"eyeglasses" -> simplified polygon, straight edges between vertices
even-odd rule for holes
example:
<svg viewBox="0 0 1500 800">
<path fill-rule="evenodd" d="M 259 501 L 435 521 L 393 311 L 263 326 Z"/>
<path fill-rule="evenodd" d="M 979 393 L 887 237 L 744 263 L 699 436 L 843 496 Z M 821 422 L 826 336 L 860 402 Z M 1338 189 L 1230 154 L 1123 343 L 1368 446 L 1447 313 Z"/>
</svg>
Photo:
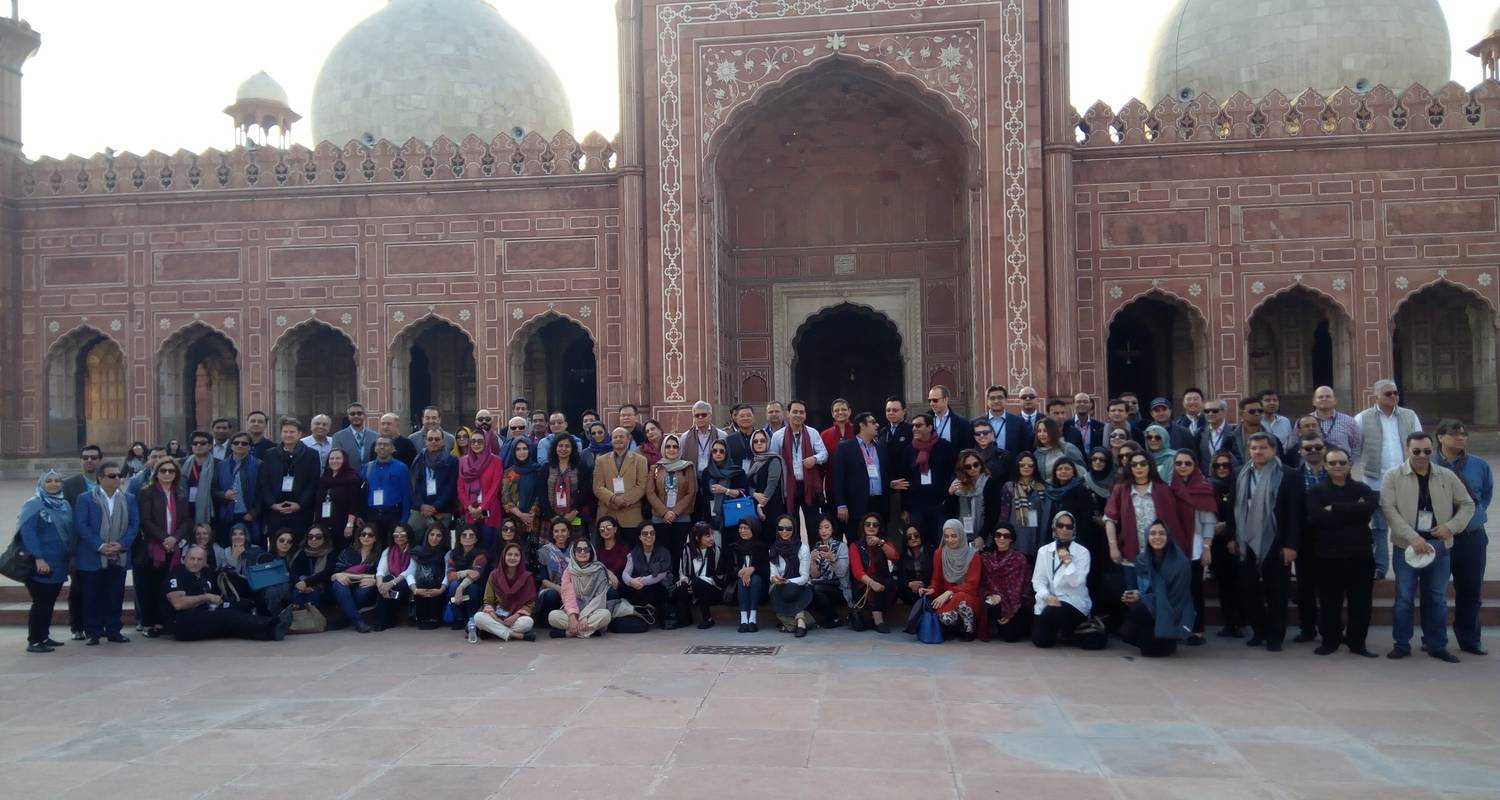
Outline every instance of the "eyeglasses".
<svg viewBox="0 0 1500 800">
<path fill-rule="evenodd" d="M 247 441 L 235 441 L 230 443 L 232 447 L 251 447 L 251 442 Z"/>
<path fill-rule="evenodd" d="M 943 398 L 928 398 L 929 404 L 936 404 L 940 402 Z"/>
<path fill-rule="evenodd" d="M 1019 396 L 1021 400 L 1035 400 L 1038 396 L 1034 394 L 1023 394 Z"/>
<path fill-rule="evenodd" d="M 964 465 L 966 469 L 976 470 L 981 468 L 982 465 L 978 462 L 972 462 L 972 461 Z"/>
<path fill-rule="evenodd" d="M 1346 467 L 1350 465 L 1349 460 L 1325 460 L 1325 465 L 1329 467 Z"/>
<path fill-rule="evenodd" d="M 1220 462 L 1212 465 L 1216 469 L 1230 469 L 1232 466 L 1232 464 L 1228 462 Z"/>
<path fill-rule="evenodd" d="M 1113 439 L 1124 439 L 1128 437 L 1124 432 L 1116 430 L 1111 432 L 1108 438 Z"/>
<path fill-rule="evenodd" d="M 117 472 L 112 473 L 105 473 L 100 476 L 103 478 L 117 480 L 121 478 L 121 473 Z"/>
<path fill-rule="evenodd" d="M 1212 408 L 1208 409 L 1204 409 L 1206 414 L 1220 414 L 1224 411 L 1221 409 Z"/>
<path fill-rule="evenodd" d="M 191 443 L 191 446 L 195 447 L 204 446 L 208 446 L 212 443 L 207 440 L 196 440 Z"/>
<path fill-rule="evenodd" d="M 1242 413 L 1249 415 L 1263 415 L 1264 413 L 1263 409 L 1244 409 Z"/>
<path fill-rule="evenodd" d="M 1414 448 L 1410 450 L 1411 455 L 1419 455 L 1426 456 L 1431 455 L 1433 451 L 1432 448 Z"/>
<path fill-rule="evenodd" d="M 158 475 L 174 475 L 178 474 L 178 470 L 174 469 L 158 469 Z"/>
<path fill-rule="evenodd" d="M 868 528 L 878 528 L 880 524 L 877 520 L 870 520 L 863 523 L 863 527 Z"/>
<path fill-rule="evenodd" d="M 524 431 L 527 427 L 524 425 L 512 425 L 509 429 L 513 431 Z"/>
<path fill-rule="evenodd" d="M 376 535 L 372 532 L 367 532 L 359 533 L 359 538 L 363 539 L 368 538 L 373 539 Z"/>
<path fill-rule="evenodd" d="M 1179 467 L 1191 467 L 1195 466 L 1194 462 L 1187 460 L 1182 460 L 1178 461 L 1174 461 L 1174 466 Z"/>
<path fill-rule="evenodd" d="M 983 430 L 975 429 L 975 437 L 993 436 L 993 432 L 987 429 Z"/>
<path fill-rule="evenodd" d="M 325 538 L 323 533 L 311 533 L 311 532 L 307 534 L 307 539 L 311 540 L 314 539 L 321 539 Z"/>
<path fill-rule="evenodd" d="M 293 540 L 289 537 L 281 537 L 277 539 L 277 544 L 291 544 Z"/>
<path fill-rule="evenodd" d="M 1076 527 L 1073 523 L 1058 522 L 1054 524 L 1054 528 L 1061 530 L 1072 530 Z"/>
<path fill-rule="evenodd" d="M 1381 392 L 1381 396 L 1390 397 L 1398 396 L 1399 392 L 1393 390 Z"/>
<path fill-rule="evenodd" d="M 705 412 L 697 412 L 693 414 L 693 418 L 706 418 L 710 415 Z"/>
<path fill-rule="evenodd" d="M 1323 445 L 1305 445 L 1300 448 L 1305 452 L 1321 452 L 1325 449 Z"/>
<path fill-rule="evenodd" d="M 1096 454 L 1090 457 L 1090 462 L 1106 462 L 1107 464 L 1108 458 L 1106 455 L 1101 453 L 1102 454 Z"/>
<path fill-rule="evenodd" d="M 789 525 L 778 525 L 776 530 L 781 531 L 790 531 L 794 530 L 793 526 Z"/>
<path fill-rule="evenodd" d="M 488 416 L 481 416 L 477 418 L 479 422 L 488 422 L 492 421 L 492 417 Z"/>
<path fill-rule="evenodd" d="M 1129 466 L 1133 468 L 1138 467 L 1149 467 L 1151 466 L 1150 462 L 1146 461 L 1138 461 L 1129 461 Z"/>
<path fill-rule="evenodd" d="M 1145 438 L 1152 441 L 1161 441 L 1163 437 L 1159 435 L 1153 434 L 1148 434 Z"/>
<path fill-rule="evenodd" d="M 1012 532 L 998 532 L 995 536 L 996 539 L 1005 539 L 1014 540 L 1015 536 Z"/>
</svg>

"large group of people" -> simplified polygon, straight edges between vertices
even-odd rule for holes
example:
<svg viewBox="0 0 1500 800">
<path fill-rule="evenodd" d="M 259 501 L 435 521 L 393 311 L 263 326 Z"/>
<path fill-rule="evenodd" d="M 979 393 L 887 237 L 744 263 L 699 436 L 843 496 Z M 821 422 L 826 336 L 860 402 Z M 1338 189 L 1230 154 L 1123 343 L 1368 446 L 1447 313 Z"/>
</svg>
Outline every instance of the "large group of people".
<svg viewBox="0 0 1500 800">
<path fill-rule="evenodd" d="M 984 414 L 960 415 L 946 386 L 933 386 L 920 414 L 890 397 L 881 418 L 836 399 L 828 429 L 811 429 L 801 400 L 732 407 L 721 429 L 708 402 L 693 405 L 691 428 L 676 434 L 625 404 L 612 431 L 593 411 L 574 421 L 515 399 L 509 415 L 480 409 L 471 425 L 445 431 L 439 408 L 423 409 L 420 428 L 403 435 L 397 415 L 383 414 L 372 430 L 362 404 L 350 404 L 341 430 L 321 413 L 308 422 L 251 412 L 240 431 L 226 418 L 188 436 L 188 452 L 136 443 L 117 461 L 91 445 L 81 449 L 79 473 L 45 470 L 20 514 L 18 536 L 31 559 L 28 652 L 60 648 L 49 627 L 61 587 L 71 579 L 67 614 L 73 641 L 121 643 L 126 572 L 133 577 L 137 630 L 147 637 L 274 639 L 337 627 L 365 633 L 404 624 L 514 641 L 715 625 L 714 606 L 734 607 L 741 633 L 756 633 L 762 620 L 800 638 L 817 629 L 939 631 L 947 638 L 1103 648 L 1113 635 L 1150 657 L 1205 643 L 1204 582 L 1213 581 L 1224 622 L 1217 635 L 1271 651 L 1283 650 L 1296 575 L 1297 643 L 1321 640 L 1315 652 L 1375 656 L 1367 640 L 1374 583 L 1395 572 L 1392 659 L 1410 656 L 1416 607 L 1421 606 L 1422 651 L 1450 663 L 1445 589 L 1456 583 L 1455 637 L 1461 650 L 1483 656 L 1478 619 L 1492 481 L 1489 465 L 1469 452 L 1463 423 L 1445 419 L 1429 435 L 1388 379 L 1373 385 L 1374 405 L 1353 416 L 1338 409 L 1333 389 L 1318 387 L 1308 415 L 1283 417 L 1276 390 L 1239 399 L 1231 422 L 1229 404 L 1194 389 L 1141 406 L 1132 394 L 1107 399 L 1102 420 L 1090 394 L 1045 400 L 1034 388 L 988 387 Z"/>
</svg>

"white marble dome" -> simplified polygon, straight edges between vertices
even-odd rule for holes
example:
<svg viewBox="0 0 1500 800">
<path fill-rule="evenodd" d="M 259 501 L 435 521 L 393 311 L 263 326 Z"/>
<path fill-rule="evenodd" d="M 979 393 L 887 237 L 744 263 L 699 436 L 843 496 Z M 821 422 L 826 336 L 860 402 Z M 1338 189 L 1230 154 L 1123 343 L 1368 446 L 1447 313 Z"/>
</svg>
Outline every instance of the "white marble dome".
<svg viewBox="0 0 1500 800">
<path fill-rule="evenodd" d="M 1450 79 L 1451 51 L 1447 25 L 1438 0 L 1176 0 L 1150 48 L 1141 100 L 1152 106 L 1166 96 L 1181 97 L 1185 89 L 1192 96 L 1206 92 L 1222 102 L 1238 89 L 1257 99 L 1276 88 L 1291 98 L 1311 87 L 1327 95 L 1344 86 L 1384 84 L 1399 93 L 1415 82 L 1434 91 Z"/>
<path fill-rule="evenodd" d="M 571 109 L 559 78 L 540 53 L 485 0 L 391 0 L 385 8 L 359 23 L 338 42 L 321 68 L 314 90 L 311 117 L 314 138 L 342 145 L 368 134 L 400 144 L 413 137 L 429 143 L 442 134 L 457 142 L 473 132 L 487 141 L 502 132 L 535 130 L 546 137 L 572 128 Z"/>
<path fill-rule="evenodd" d="M 236 101 L 251 100 L 269 100 L 280 104 L 284 106 L 288 105 L 288 97 L 282 86 L 264 71 L 260 71 L 243 82 L 237 88 L 235 96 Z"/>
</svg>

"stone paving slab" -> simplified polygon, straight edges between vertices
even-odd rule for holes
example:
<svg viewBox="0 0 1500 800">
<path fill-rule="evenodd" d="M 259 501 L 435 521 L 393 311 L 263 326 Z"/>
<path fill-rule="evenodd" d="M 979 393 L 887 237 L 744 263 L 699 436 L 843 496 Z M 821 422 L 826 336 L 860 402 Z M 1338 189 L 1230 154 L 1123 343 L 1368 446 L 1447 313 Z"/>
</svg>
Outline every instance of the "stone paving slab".
<svg viewBox="0 0 1500 800">
<path fill-rule="evenodd" d="M 385 798 L 446 797 L 839 798 L 1055 797 L 1060 798 L 1493 798 L 1500 795 L 1500 660 L 1466 656 L 1459 666 L 1417 657 L 1398 662 L 1311 654 L 1311 644 L 1272 654 L 1219 640 L 1165 660 L 1144 660 L 1116 641 L 1102 653 L 995 643 L 922 645 L 903 635 L 817 630 L 801 641 L 770 630 L 747 636 L 722 627 L 588 640 L 468 645 L 458 633 L 401 629 L 368 635 L 337 631 L 275 643 L 150 640 L 88 648 L 74 642 L 51 655 L 25 655 L 21 629 L 0 629 L 0 763 L 7 797 Z M 689 645 L 781 644 L 776 656 L 683 656 Z M 1370 641 L 1384 648 L 1389 629 L 1374 629 Z"/>
</svg>

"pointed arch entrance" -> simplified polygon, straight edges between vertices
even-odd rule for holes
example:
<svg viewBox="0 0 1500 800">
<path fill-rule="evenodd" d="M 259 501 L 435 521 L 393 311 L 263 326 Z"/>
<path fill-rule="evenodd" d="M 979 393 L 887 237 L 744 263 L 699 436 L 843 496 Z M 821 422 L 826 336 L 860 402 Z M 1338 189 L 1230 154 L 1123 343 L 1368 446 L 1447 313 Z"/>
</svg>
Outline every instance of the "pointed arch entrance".
<svg viewBox="0 0 1500 800">
<path fill-rule="evenodd" d="M 832 423 L 830 407 L 835 398 L 846 398 L 854 412 L 869 411 L 879 416 L 887 396 L 904 396 L 905 363 L 902 354 L 902 338 L 895 322 L 880 311 L 849 303 L 842 303 L 824 309 L 803 322 L 793 339 L 792 396 L 804 400 L 808 405 L 809 424 L 824 428 Z"/>
<path fill-rule="evenodd" d="M 421 410 L 429 405 L 438 407 L 446 422 L 472 420 L 477 408 L 477 388 L 475 349 L 472 341 L 460 328 L 448 321 L 435 317 L 428 317 L 406 328 L 396 339 L 390 351 L 391 411 L 399 415 L 411 430 L 420 427 Z"/>
<path fill-rule="evenodd" d="M 1325 385 L 1333 387 L 1338 397 L 1354 401 L 1360 393 L 1354 390 L 1352 378 L 1352 322 L 1342 308 L 1329 298 L 1305 287 L 1296 286 L 1265 301 L 1250 314 L 1247 359 L 1252 392 L 1270 388 L 1278 390 L 1284 407 L 1288 409 L 1311 409 L 1314 389 Z"/>
<path fill-rule="evenodd" d="M 274 406 L 276 415 L 293 415 L 306 427 L 314 415 L 324 413 L 336 419 L 357 396 L 357 350 L 346 334 L 319 320 L 309 320 L 287 331 L 278 342 L 272 352 Z"/>
<path fill-rule="evenodd" d="M 533 320 L 516 333 L 510 358 L 512 395 L 527 397 L 533 409 L 546 409 L 549 413 L 560 411 L 566 415 L 570 428 L 577 428 L 584 410 L 599 408 L 597 355 L 593 338 L 581 324 L 556 314 L 546 314 Z"/>
<path fill-rule="evenodd" d="M 185 441 L 192 430 L 208 430 L 215 418 L 240 419 L 239 400 L 240 380 L 237 348 L 224 334 L 198 322 L 177 333 L 164 344 L 157 359 L 157 389 L 158 439 L 165 441 L 175 438 Z"/>
<path fill-rule="evenodd" d="M 118 343 L 98 330 L 85 327 L 71 332 L 54 343 L 47 357 L 48 395 L 47 439 L 48 449 L 55 453 L 70 453 L 89 443 L 99 444 L 109 455 L 122 453 L 127 443 L 127 425 L 124 354 Z"/>
<path fill-rule="evenodd" d="M 1108 347 L 1108 376 L 1110 397 L 1129 391 L 1146 401 L 1157 396 L 1179 397 L 1185 389 L 1196 386 L 1208 392 L 1208 354 L 1206 324 L 1199 313 L 1183 301 L 1157 292 L 1152 292 L 1130 302 L 1117 311 L 1109 326 Z"/>
<path fill-rule="evenodd" d="M 1473 294 L 1445 282 L 1426 287 L 1403 301 L 1395 314 L 1392 336 L 1393 375 L 1402 393 L 1402 405 L 1420 409 L 1424 419 L 1452 417 L 1471 424 L 1496 424 L 1497 420 L 1496 347 L 1496 321 L 1493 309 Z"/>
</svg>

